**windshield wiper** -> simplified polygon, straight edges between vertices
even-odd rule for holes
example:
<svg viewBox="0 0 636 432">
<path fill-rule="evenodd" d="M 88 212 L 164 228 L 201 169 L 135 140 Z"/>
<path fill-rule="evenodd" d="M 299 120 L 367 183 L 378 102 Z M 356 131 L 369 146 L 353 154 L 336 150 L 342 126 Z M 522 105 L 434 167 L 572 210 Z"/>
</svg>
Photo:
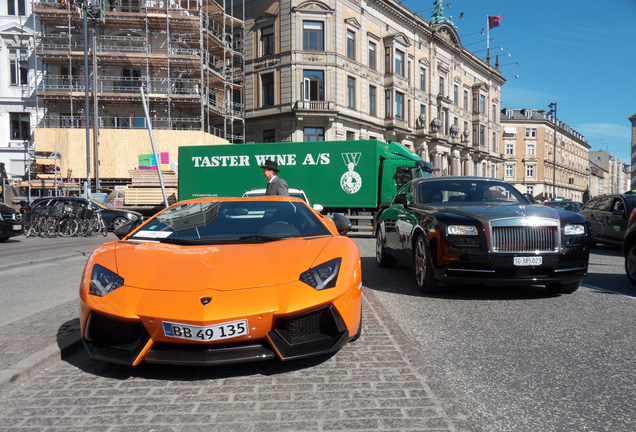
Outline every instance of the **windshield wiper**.
<svg viewBox="0 0 636 432">
<path fill-rule="evenodd" d="M 238 240 L 243 241 L 269 242 L 274 241 L 280 240 L 284 238 L 289 238 L 287 237 L 268 236 L 264 235 L 245 235 L 247 236 L 242 236 L 238 238 Z"/>
<path fill-rule="evenodd" d="M 172 238 L 165 238 L 155 239 L 162 243 L 172 244 L 179 245 L 202 245 L 218 243 L 218 239 L 190 239 Z"/>
</svg>

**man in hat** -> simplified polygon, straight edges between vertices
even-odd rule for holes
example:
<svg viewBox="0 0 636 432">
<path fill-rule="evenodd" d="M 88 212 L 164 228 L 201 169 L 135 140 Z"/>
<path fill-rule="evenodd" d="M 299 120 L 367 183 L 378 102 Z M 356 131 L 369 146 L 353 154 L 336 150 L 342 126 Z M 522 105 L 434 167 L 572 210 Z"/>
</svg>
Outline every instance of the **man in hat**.
<svg viewBox="0 0 636 432">
<path fill-rule="evenodd" d="M 265 195 L 274 195 L 289 196 L 288 187 L 287 182 L 283 179 L 277 176 L 279 171 L 277 163 L 273 161 L 268 159 L 261 168 L 263 169 L 263 176 L 268 180 L 268 184 Z"/>
</svg>

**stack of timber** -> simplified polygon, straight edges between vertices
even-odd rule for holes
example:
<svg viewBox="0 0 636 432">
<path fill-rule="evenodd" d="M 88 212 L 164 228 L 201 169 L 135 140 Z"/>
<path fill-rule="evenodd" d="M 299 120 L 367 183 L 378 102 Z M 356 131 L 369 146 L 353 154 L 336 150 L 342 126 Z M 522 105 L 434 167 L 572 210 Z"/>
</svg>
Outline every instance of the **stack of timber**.
<svg viewBox="0 0 636 432">
<path fill-rule="evenodd" d="M 164 203 L 159 177 L 156 170 L 129 170 L 131 180 L 131 184 L 126 187 L 124 197 L 125 205 L 137 206 L 146 205 L 160 205 Z M 162 175 L 167 198 L 170 205 L 178 201 L 178 179 L 175 171 L 169 170 L 162 170 Z"/>
</svg>

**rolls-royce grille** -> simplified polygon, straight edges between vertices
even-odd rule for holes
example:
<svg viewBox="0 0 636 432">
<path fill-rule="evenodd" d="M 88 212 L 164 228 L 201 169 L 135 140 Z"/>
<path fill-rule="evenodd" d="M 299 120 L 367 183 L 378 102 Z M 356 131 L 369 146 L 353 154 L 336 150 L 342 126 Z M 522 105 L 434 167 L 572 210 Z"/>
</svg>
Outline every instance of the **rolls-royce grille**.
<svg viewBox="0 0 636 432">
<path fill-rule="evenodd" d="M 492 247 L 494 252 L 509 253 L 556 252 L 559 248 L 559 226 L 492 226 Z"/>
</svg>

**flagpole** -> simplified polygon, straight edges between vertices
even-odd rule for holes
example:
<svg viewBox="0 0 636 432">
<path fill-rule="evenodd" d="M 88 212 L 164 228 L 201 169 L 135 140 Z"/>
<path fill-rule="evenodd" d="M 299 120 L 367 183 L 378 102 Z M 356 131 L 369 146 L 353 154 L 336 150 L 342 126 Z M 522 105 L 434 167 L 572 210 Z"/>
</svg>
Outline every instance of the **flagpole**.
<svg viewBox="0 0 636 432">
<path fill-rule="evenodd" d="M 489 49 L 489 39 L 490 41 L 489 32 L 490 28 L 489 15 L 487 15 L 487 22 L 486 26 L 487 30 L 487 49 Z"/>
</svg>

